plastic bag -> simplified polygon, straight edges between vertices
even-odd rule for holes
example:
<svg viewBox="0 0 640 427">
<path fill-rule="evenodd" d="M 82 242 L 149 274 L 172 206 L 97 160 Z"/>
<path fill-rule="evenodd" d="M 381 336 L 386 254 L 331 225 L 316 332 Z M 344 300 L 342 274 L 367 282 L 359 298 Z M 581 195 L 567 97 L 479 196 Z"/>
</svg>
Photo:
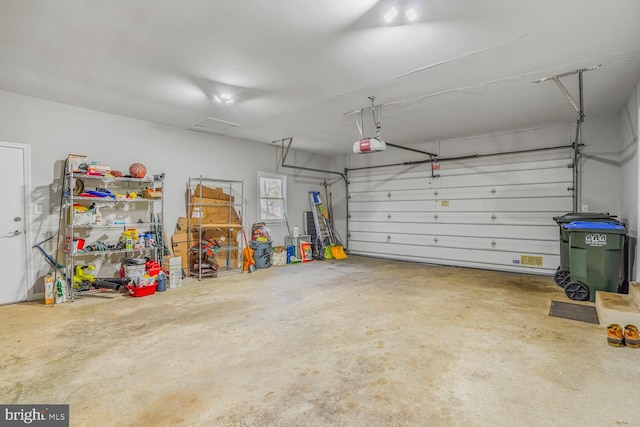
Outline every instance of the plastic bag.
<svg viewBox="0 0 640 427">
<path fill-rule="evenodd" d="M 252 240 L 261 241 L 270 241 L 271 239 L 270 234 L 270 230 L 265 223 L 256 223 L 252 225 Z"/>
<path fill-rule="evenodd" d="M 300 243 L 301 251 L 302 262 L 306 262 L 311 261 L 313 260 L 312 247 L 311 243 L 307 242 L 302 242 Z"/>
</svg>

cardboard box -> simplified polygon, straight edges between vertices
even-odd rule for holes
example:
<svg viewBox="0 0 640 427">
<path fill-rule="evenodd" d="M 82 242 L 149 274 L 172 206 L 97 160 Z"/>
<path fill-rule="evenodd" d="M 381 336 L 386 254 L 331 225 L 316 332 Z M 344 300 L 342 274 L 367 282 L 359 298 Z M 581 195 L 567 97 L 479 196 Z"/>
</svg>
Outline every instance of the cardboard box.
<svg viewBox="0 0 640 427">
<path fill-rule="evenodd" d="M 179 217 L 176 226 L 176 232 L 180 231 L 185 232 L 187 231 L 188 222 L 188 218 L 186 217 Z"/>
<path fill-rule="evenodd" d="M 181 256 L 176 256 L 172 257 L 168 256 L 164 256 L 162 262 L 162 268 L 165 273 L 169 273 L 172 271 L 177 270 L 181 270 L 182 267 Z"/>
<path fill-rule="evenodd" d="M 170 271 L 170 272 L 167 278 L 168 278 L 168 287 L 171 288 L 177 288 L 182 286 L 182 272 L 181 270 L 177 270 L 175 271 Z"/>
<path fill-rule="evenodd" d="M 174 241 L 173 246 L 173 252 L 176 257 L 180 257 L 181 259 L 181 267 L 186 269 L 188 266 L 187 262 L 188 256 L 188 249 L 187 242 L 181 242 L 175 243 Z"/>
<path fill-rule="evenodd" d="M 198 241 L 198 236 L 192 233 L 190 237 L 186 231 L 184 232 L 176 232 L 172 237 L 172 250 L 175 257 L 181 257 L 181 267 L 185 269 L 188 267 L 188 257 L 189 241 L 192 246 Z"/>
<path fill-rule="evenodd" d="M 203 239 L 213 239 L 217 241 L 221 246 L 229 245 L 233 246 L 237 246 L 239 242 L 238 238 L 238 234 L 240 231 L 240 229 L 217 228 L 208 228 L 203 230 Z"/>
<path fill-rule="evenodd" d="M 80 165 L 84 163 L 88 163 L 88 157 L 85 155 L 69 154 L 68 157 L 68 166 L 71 171 L 75 173 L 76 173 L 80 172 L 79 167 Z"/>
<path fill-rule="evenodd" d="M 142 197 L 144 198 L 151 199 L 161 199 L 163 196 L 162 189 L 155 189 L 145 188 L 142 193 Z"/>
<path fill-rule="evenodd" d="M 218 199 L 204 198 L 201 199 L 195 196 L 192 196 L 190 202 L 191 206 L 189 214 L 191 218 L 196 220 L 203 219 L 203 224 L 216 223 L 240 223 L 240 220 L 235 209 L 226 201 Z"/>
<path fill-rule="evenodd" d="M 234 197 L 227 194 L 220 188 L 212 188 L 205 186 L 201 186 L 198 184 L 192 194 L 197 197 L 201 196 L 204 198 L 213 199 L 217 199 L 228 202 L 234 202 Z"/>
</svg>

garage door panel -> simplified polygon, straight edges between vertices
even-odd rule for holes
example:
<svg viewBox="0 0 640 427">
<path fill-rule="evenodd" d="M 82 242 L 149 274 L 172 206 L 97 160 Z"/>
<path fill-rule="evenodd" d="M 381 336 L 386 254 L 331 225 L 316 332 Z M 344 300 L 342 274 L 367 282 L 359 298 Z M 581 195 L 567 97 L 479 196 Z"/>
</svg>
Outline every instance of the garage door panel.
<svg viewBox="0 0 640 427">
<path fill-rule="evenodd" d="M 560 167 L 555 167 L 544 169 L 538 169 L 501 171 L 483 173 L 448 175 L 446 171 L 442 171 L 440 177 L 434 178 L 426 171 L 421 174 L 400 175 L 396 174 L 364 177 L 360 178 L 350 177 L 350 191 L 356 192 L 365 191 L 389 191 L 409 189 L 421 189 L 426 187 L 435 189 L 446 188 L 493 186 L 572 182 L 572 179 L 567 179 L 571 170 L 564 165 Z"/>
<path fill-rule="evenodd" d="M 512 173 L 516 174 L 523 171 L 534 171 L 538 172 L 550 169 L 554 169 L 565 172 L 571 162 L 569 158 L 535 162 L 530 162 L 514 163 L 506 165 L 492 165 L 461 167 L 453 167 L 451 163 L 442 163 L 439 173 L 440 177 L 446 177 L 446 181 L 431 177 L 431 170 L 429 165 L 405 166 L 394 167 L 382 169 L 374 169 L 355 171 L 350 172 L 349 180 L 351 184 L 356 185 L 373 181 L 377 182 L 392 181 L 398 181 L 414 179 L 432 179 L 443 187 L 451 186 L 450 178 L 454 176 L 474 176 L 495 173 Z"/>
<path fill-rule="evenodd" d="M 374 243 L 429 246 L 442 248 L 446 247 L 464 249 L 475 249 L 512 252 L 519 253 L 522 247 L 525 240 L 529 254 L 546 255 L 554 255 L 558 253 L 559 249 L 559 242 L 533 239 L 472 237 L 458 236 L 428 235 L 415 235 L 395 233 L 380 233 L 361 231 L 350 232 L 351 238 L 355 241 L 363 241 Z"/>
<path fill-rule="evenodd" d="M 405 222 L 410 221 L 419 222 L 453 224 L 472 224 L 483 225 L 492 224 L 535 225 L 548 225 L 555 224 L 552 218 L 568 212 L 569 211 L 561 211 L 549 212 L 545 211 L 537 212 L 453 212 L 449 211 L 427 212 L 380 212 L 358 211 L 350 211 L 350 221 L 354 223 L 359 222 Z"/>
<path fill-rule="evenodd" d="M 522 271 L 544 273 L 555 270 L 559 263 L 559 255 L 539 255 L 520 252 L 516 253 L 507 251 L 438 247 L 422 245 L 410 245 L 363 242 L 354 240 L 350 247 L 350 253 L 361 255 L 371 255 L 399 259 L 409 259 L 448 265 L 469 265 L 482 266 L 486 268 L 503 269 L 508 266 L 509 271 Z M 533 259 L 539 260 L 542 265 L 523 264 L 523 260 Z"/>
<path fill-rule="evenodd" d="M 454 226 L 447 224 L 429 223 L 431 224 L 419 223 L 412 223 L 390 222 L 385 223 L 367 222 L 362 223 L 355 223 L 351 226 L 350 231 L 356 231 L 380 233 L 395 233 L 420 236 L 421 235 L 459 236 L 501 238 L 536 239 L 547 239 L 552 240 L 558 238 L 558 229 L 557 225 L 539 226 L 490 225 L 480 227 L 476 225 L 462 224 Z"/>
<path fill-rule="evenodd" d="M 350 191 L 350 197 L 352 202 L 378 201 L 400 201 L 423 200 L 480 199 L 480 198 L 491 199 L 521 197 L 523 193 L 531 197 L 571 197 L 569 190 L 570 183 L 560 182 L 562 183 L 514 185 L 475 187 L 453 188 L 444 188 L 436 189 L 432 188 L 412 189 L 407 190 L 405 189 L 390 191 L 366 191 L 358 192 Z"/>
<path fill-rule="evenodd" d="M 438 263 L 450 265 L 480 266 L 505 271 L 518 271 L 522 268 L 551 275 L 559 263 L 558 227 L 551 218 L 572 211 L 572 170 L 566 166 L 572 161 L 566 157 L 548 161 L 475 166 L 469 161 L 466 167 L 449 168 L 443 163 L 439 178 L 432 178 L 430 168 L 414 167 L 409 168 L 375 169 L 350 173 L 349 198 L 349 250 L 365 255 Z"/>
<path fill-rule="evenodd" d="M 473 182 L 468 175 L 463 175 L 447 177 L 443 176 L 433 179 L 429 177 L 408 179 L 382 180 L 379 181 L 372 179 L 366 182 L 356 183 L 350 183 L 350 191 L 356 192 L 369 191 L 381 191 L 383 192 L 401 190 L 432 188 L 436 189 L 443 188 L 495 186 L 508 185 L 518 185 L 536 183 L 566 183 L 566 171 L 562 169 L 551 169 L 543 171 L 533 171 L 496 173 L 474 176 Z M 446 179 L 446 187 L 442 184 Z"/>
<path fill-rule="evenodd" d="M 456 211 L 460 212 L 479 211 L 565 211 L 572 208 L 571 198 L 562 197 L 537 198 L 523 197 L 522 198 L 500 199 L 456 200 L 448 200 L 434 201 L 430 200 L 414 201 L 392 201 L 370 202 L 350 202 L 350 211 L 369 211 L 374 212 L 378 211 L 395 212 L 425 212 Z"/>
</svg>

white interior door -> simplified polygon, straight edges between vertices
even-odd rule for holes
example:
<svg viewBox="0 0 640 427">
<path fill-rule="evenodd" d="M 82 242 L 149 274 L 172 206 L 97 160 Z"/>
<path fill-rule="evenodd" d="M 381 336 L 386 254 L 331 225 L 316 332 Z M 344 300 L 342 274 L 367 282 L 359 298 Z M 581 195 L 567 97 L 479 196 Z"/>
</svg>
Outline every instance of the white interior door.
<svg viewBox="0 0 640 427">
<path fill-rule="evenodd" d="M 572 211 L 572 169 L 567 167 L 568 159 L 488 165 L 475 165 L 446 167 L 452 163 L 444 163 L 439 177 L 433 178 L 429 166 L 361 170 L 349 173 L 349 249 L 350 253 L 393 259 L 498 270 L 548 274 L 554 272 L 559 264 L 559 230 L 552 217 Z"/>
<path fill-rule="evenodd" d="M 0 209 L 0 257 L 2 268 L 2 280 L 0 280 L 0 304 L 5 304 L 26 301 L 28 296 L 27 275 L 26 226 L 26 212 L 27 176 L 25 172 L 28 158 L 27 147 L 18 145 L 0 142 L 0 180 L 3 184 L 3 205 Z"/>
</svg>

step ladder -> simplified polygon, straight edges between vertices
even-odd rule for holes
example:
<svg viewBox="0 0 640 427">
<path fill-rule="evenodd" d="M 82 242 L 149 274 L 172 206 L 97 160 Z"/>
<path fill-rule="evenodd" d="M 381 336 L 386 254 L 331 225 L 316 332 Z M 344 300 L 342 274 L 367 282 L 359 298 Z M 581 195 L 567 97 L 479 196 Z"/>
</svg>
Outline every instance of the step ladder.
<svg viewBox="0 0 640 427">
<path fill-rule="evenodd" d="M 309 191 L 309 196 L 311 211 L 315 233 L 309 232 L 314 237 L 321 247 L 323 249 L 329 246 L 335 245 L 335 239 L 330 224 L 329 226 L 328 212 L 322 203 L 320 196 L 320 192 L 313 191 Z"/>
</svg>

